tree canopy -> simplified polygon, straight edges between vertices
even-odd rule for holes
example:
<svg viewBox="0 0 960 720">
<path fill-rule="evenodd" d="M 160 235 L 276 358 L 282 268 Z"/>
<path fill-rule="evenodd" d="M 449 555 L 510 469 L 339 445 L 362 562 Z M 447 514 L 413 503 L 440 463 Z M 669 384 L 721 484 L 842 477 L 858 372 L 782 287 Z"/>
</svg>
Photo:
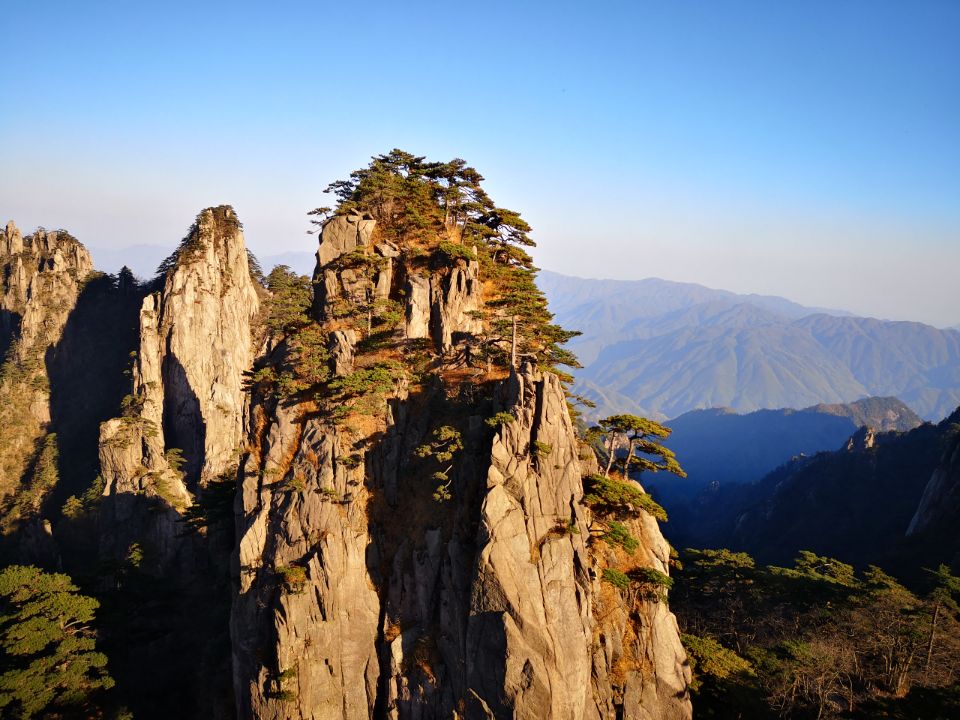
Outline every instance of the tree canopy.
<svg viewBox="0 0 960 720">
<path fill-rule="evenodd" d="M 91 626 L 99 602 L 80 594 L 67 575 L 47 573 L 31 566 L 9 566 L 0 571 L 0 645 L 2 649 L 2 672 L 0 676 L 0 708 L 5 716 L 28 718 L 51 711 L 78 710 L 93 706 L 98 693 L 114 685 L 106 669 L 107 657 L 95 649 L 95 634 Z"/>
<path fill-rule="evenodd" d="M 960 582 L 946 566 L 930 572 L 928 588 L 909 589 L 877 566 L 860 571 L 836 559 L 802 550 L 791 567 L 760 567 L 745 553 L 720 550 L 685 550 L 671 603 L 684 633 L 683 641 L 694 661 L 694 704 L 700 717 L 798 718 L 953 717 L 941 709 L 956 707 L 960 665 Z"/>
<path fill-rule="evenodd" d="M 592 430 L 594 434 L 604 436 L 607 455 L 607 462 L 604 475 L 608 478 L 616 459 L 617 452 L 625 447 L 626 452 L 622 460 L 622 473 L 625 478 L 629 476 L 630 470 L 655 472 L 666 471 L 682 477 L 686 477 L 673 452 L 657 441 L 669 437 L 672 430 L 652 420 L 629 414 L 618 414 L 601 419 Z"/>
<path fill-rule="evenodd" d="M 354 212 L 367 213 L 377 221 L 377 233 L 401 247 L 418 246 L 440 252 L 452 260 L 477 258 L 487 294 L 482 312 L 487 327 L 474 356 L 500 366 L 515 364 L 519 356 L 532 356 L 548 368 L 556 370 L 558 365 L 579 367 L 574 355 L 560 346 L 578 334 L 555 325 L 545 297 L 535 284 L 536 270 L 526 248 L 534 246 L 529 225 L 517 211 L 497 206 L 482 187 L 484 177 L 460 158 L 440 163 L 396 149 L 373 158 L 368 167 L 353 171 L 347 179 L 334 182 L 326 190 L 339 200 L 336 209 L 318 208 L 311 212 L 319 217 Z"/>
</svg>

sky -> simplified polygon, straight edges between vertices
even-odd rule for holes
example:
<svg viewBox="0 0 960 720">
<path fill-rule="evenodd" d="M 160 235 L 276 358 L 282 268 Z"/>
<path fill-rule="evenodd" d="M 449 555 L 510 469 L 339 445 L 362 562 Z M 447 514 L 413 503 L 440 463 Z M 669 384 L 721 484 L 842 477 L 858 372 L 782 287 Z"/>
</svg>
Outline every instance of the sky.
<svg viewBox="0 0 960 720">
<path fill-rule="evenodd" d="M 578 276 L 635 279 L 653 276 L 731 290 L 782 295 L 799 302 L 883 318 L 920 320 L 941 327 L 960 322 L 960 2 L 947 1 L 671 2 L 348 3 L 302 2 L 0 2 L 5 57 L 0 66 L 0 220 L 13 219 L 24 229 L 65 227 L 88 246 L 116 249 L 141 244 L 175 246 L 201 208 L 226 202 L 236 208 L 252 250 L 265 255 L 315 249 L 306 211 L 332 202 L 322 189 L 395 146 L 435 160 L 463 157 L 483 174 L 495 202 L 520 211 L 534 228 L 538 266 Z"/>
</svg>

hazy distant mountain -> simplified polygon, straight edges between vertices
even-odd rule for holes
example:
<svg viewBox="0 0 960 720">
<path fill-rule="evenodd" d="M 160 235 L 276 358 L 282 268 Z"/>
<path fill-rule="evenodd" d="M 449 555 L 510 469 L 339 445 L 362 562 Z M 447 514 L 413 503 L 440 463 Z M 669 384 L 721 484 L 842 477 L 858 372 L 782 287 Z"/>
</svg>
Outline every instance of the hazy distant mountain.
<svg viewBox="0 0 960 720">
<path fill-rule="evenodd" d="M 695 285 L 650 279 L 632 282 L 578 279 L 544 272 L 540 280 L 561 325 L 585 333 L 570 344 L 586 367 L 576 373 L 575 391 L 599 405 L 590 417 L 616 412 L 631 412 L 664 419 L 698 408 L 731 407 L 743 413 L 764 408 L 803 407 L 821 403 L 847 402 L 870 396 L 896 396 L 927 419 L 941 419 L 960 403 L 960 332 L 909 322 L 892 322 L 850 316 L 840 311 L 825 312 L 775 297 L 736 294 Z"/>
<path fill-rule="evenodd" d="M 930 482 L 939 478 L 942 485 L 960 486 L 957 445 L 960 412 L 937 425 L 927 423 L 906 433 L 856 434 L 847 447 L 788 462 L 755 484 L 719 486 L 704 492 L 690 515 L 681 519 L 671 542 L 699 546 L 723 546 L 752 553 L 761 562 L 783 563 L 793 557 L 799 549 L 807 549 L 857 564 L 874 563 L 895 571 L 899 565 L 919 567 L 918 557 L 925 566 L 935 567 L 938 561 L 956 561 L 960 544 L 956 531 L 956 505 L 949 506 L 953 516 L 935 518 L 948 532 L 926 536 L 923 528 L 908 538 L 908 530 Z"/>
<path fill-rule="evenodd" d="M 592 362 L 602 348 L 618 341 L 659 334 L 646 327 L 649 320 L 656 329 L 656 320 L 664 316 L 671 316 L 675 327 L 697 323 L 709 315 L 715 315 L 741 304 L 787 318 L 797 318 L 820 312 L 839 315 L 850 314 L 845 312 L 805 307 L 781 297 L 751 294 L 743 295 L 690 283 L 681 283 L 654 278 L 632 281 L 584 279 L 541 270 L 537 283 L 548 297 L 551 309 L 565 326 L 587 331 L 582 337 L 572 341 L 571 346 L 584 364 Z"/>
<path fill-rule="evenodd" d="M 678 502 L 685 502 L 712 482 L 722 485 L 756 482 L 793 457 L 837 449 L 860 427 L 865 425 L 880 431 L 908 431 L 920 425 L 923 420 L 897 398 L 867 398 L 850 404 L 819 405 L 800 410 L 787 409 L 762 410 L 740 415 L 728 407 L 690 411 L 666 423 L 674 431 L 666 443 L 674 451 L 689 477 L 683 479 L 665 475 L 645 477 L 644 483 L 654 490 L 670 512 Z"/>
</svg>

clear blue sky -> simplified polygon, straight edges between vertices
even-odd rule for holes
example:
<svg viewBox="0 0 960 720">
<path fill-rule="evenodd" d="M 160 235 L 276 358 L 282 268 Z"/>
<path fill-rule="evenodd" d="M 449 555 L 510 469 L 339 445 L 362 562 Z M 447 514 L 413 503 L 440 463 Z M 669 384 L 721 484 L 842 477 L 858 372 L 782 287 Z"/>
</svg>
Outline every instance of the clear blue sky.
<svg viewBox="0 0 960 720">
<path fill-rule="evenodd" d="M 665 277 L 746 292 L 778 293 L 809 304 L 844 307 L 865 314 L 946 324 L 960 323 L 960 2 L 870 2 L 386 3 L 257 2 L 253 3 L 7 2 L 0 4 L 4 43 L 0 82 L 4 106 L 0 116 L 0 214 L 25 226 L 66 227 L 90 246 L 176 243 L 201 207 L 226 202 L 236 206 L 255 252 L 314 249 L 304 212 L 329 200 L 321 191 L 330 182 L 394 146 L 439 159 L 461 156 L 482 171 L 497 202 L 521 211 L 534 227 L 541 267 L 591 277 Z"/>
</svg>

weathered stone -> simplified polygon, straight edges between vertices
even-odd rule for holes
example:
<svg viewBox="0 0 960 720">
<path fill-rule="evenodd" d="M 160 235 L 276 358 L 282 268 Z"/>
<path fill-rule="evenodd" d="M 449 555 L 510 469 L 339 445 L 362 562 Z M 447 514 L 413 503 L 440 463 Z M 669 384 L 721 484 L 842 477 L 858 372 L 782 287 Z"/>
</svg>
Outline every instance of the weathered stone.
<svg viewBox="0 0 960 720">
<path fill-rule="evenodd" d="M 331 370 L 335 376 L 342 377 L 348 375 L 353 371 L 354 349 L 357 339 L 354 330 L 338 330 L 330 333 L 329 344 L 328 348 L 331 355 Z"/>
<path fill-rule="evenodd" d="M 93 268 L 89 253 L 80 243 L 65 233 L 51 246 L 46 231 L 39 230 L 24 239 L 12 220 L 0 233 L 0 359 L 13 361 L 22 368 L 31 368 L 29 376 L 21 380 L 10 377 L 0 379 L 0 426 L 5 435 L 0 461 L 9 474 L 0 477 L 0 498 L 16 490 L 38 442 L 51 420 L 48 367 L 57 356 L 57 350 L 70 314 L 76 306 L 83 282 Z M 42 541 L 43 533 L 38 531 L 37 539 Z M 49 233 L 56 240 L 58 233 Z"/>
<path fill-rule="evenodd" d="M 363 486 L 363 469 L 344 462 L 348 453 L 337 430 L 314 419 L 303 422 L 278 407 L 276 425 L 271 429 L 261 467 L 249 455 L 242 470 L 238 523 L 240 592 L 234 603 L 231 625 L 238 715 L 242 718 L 265 717 L 370 718 L 375 703 L 379 668 L 376 649 L 380 604 L 370 576 L 370 543 Z M 299 437 L 293 457 L 287 461 L 275 446 Z M 297 688 L 293 698 L 281 699 L 277 694 L 289 688 Z M 302 573 L 296 581 L 284 580 L 284 573 Z"/>
<path fill-rule="evenodd" d="M 435 276 L 432 283 L 432 312 L 433 336 L 438 349 L 443 353 L 452 349 L 454 336 L 459 333 L 468 334 L 479 334 L 482 330 L 482 322 L 479 316 L 481 305 L 479 275 L 479 264 L 475 259 L 463 264 L 458 262 L 446 276 Z"/>
<path fill-rule="evenodd" d="M 867 450 L 873 448 L 876 442 L 876 433 L 874 429 L 864 426 L 851 436 L 845 444 L 845 450 L 849 452 Z"/>
<path fill-rule="evenodd" d="M 636 627 L 629 607 L 612 607 L 609 620 L 599 613 L 604 588 L 596 581 L 599 561 L 589 546 L 589 513 L 582 504 L 581 453 L 595 466 L 593 455 L 576 440 L 560 380 L 527 362 L 498 389 L 494 410 L 511 413 L 492 440 L 481 416 L 460 417 L 463 449 L 443 472 L 450 500 L 432 495 L 438 479 L 423 476 L 415 450 L 444 422 L 448 389 L 440 381 L 420 390 L 425 396 L 411 402 L 398 390 L 383 415 L 363 419 L 377 426 L 361 434 L 324 420 L 314 408 L 254 397 L 237 504 L 237 593 L 231 618 L 238 717 L 315 718 L 512 718 L 689 720 L 688 672 L 675 621 L 665 603 L 642 603 L 643 628 Z M 433 338 L 438 353 L 451 350 L 466 336 L 483 332 L 478 262 L 457 261 L 429 275 L 421 268 L 396 267 L 405 281 L 404 338 Z M 365 302 L 394 292 L 381 274 L 372 290 L 368 276 L 337 265 L 333 251 L 315 273 L 315 318 L 330 321 L 331 368 L 338 376 L 351 372 L 356 336 L 341 329 L 330 303 Z M 652 517 L 634 523 L 644 539 L 644 561 L 667 573 L 670 552 Z M 344 239 L 345 221 L 320 240 L 342 254 L 357 246 Z M 618 674 L 626 655 L 636 660 L 630 672 Z M 377 255 L 392 261 L 403 256 L 375 247 Z"/>
<path fill-rule="evenodd" d="M 589 534 L 585 515 L 579 503 L 582 495 L 576 443 L 559 380 L 552 374 L 541 374 L 528 364 L 508 381 L 503 405 L 517 419 L 503 425 L 494 440 L 487 495 L 482 505 L 473 599 L 467 633 L 467 671 L 469 686 L 496 714 L 520 718 L 583 718 L 590 698 L 590 648 L 592 626 L 587 551 L 584 543 Z M 549 447 L 549 454 L 539 455 L 533 451 L 535 441 Z M 558 526 L 574 531 L 557 533 Z"/>
<path fill-rule="evenodd" d="M 342 255 L 350 252 L 357 248 L 370 245 L 375 224 L 374 220 L 368 215 L 352 213 L 351 214 L 335 216 L 325 223 L 321 232 L 321 241 L 317 251 L 317 261 L 318 267 L 324 267 Z"/>
<path fill-rule="evenodd" d="M 191 494 L 214 478 L 233 469 L 244 434 L 246 401 L 242 376 L 254 364 L 251 325 L 260 303 L 249 269 L 242 232 L 231 207 L 204 209 L 164 280 L 163 289 L 144 298 L 140 314 L 140 344 L 133 370 L 133 395 L 139 402 L 139 412 L 124 421 L 138 433 L 133 440 L 137 462 L 110 453 L 117 425 L 112 421 L 101 428 L 101 466 L 112 479 L 105 488 L 104 524 L 129 522 L 131 539 L 142 533 L 154 546 L 158 573 L 172 566 L 179 550 L 174 522 L 182 510 L 192 502 Z M 101 539 L 102 552 L 109 557 L 126 552 L 126 540 L 118 542 L 107 530 Z M 165 452 L 174 447 L 183 452 L 183 476 L 170 467 Z M 155 497 L 163 511 L 145 508 L 137 496 Z M 135 521 L 123 517 L 135 510 L 144 516 Z"/>
<path fill-rule="evenodd" d="M 956 538 L 955 521 L 960 515 L 960 435 L 946 447 L 940 463 L 934 471 L 926 485 L 918 506 L 906 532 L 907 537 L 940 536 Z M 960 411 L 957 412 L 945 422 L 960 421 Z"/>
<path fill-rule="evenodd" d="M 430 306 L 430 279 L 422 275 L 415 274 L 408 277 L 406 288 L 405 324 L 404 331 L 405 337 L 409 339 L 429 338 Z"/>
<path fill-rule="evenodd" d="M 13 255 L 23 252 L 24 248 L 22 235 L 20 231 L 12 220 L 7 223 L 5 231 L 0 231 L 0 255 Z"/>
<path fill-rule="evenodd" d="M 367 214 L 352 213 L 333 217 L 324 223 L 316 256 L 317 260 L 313 277 L 314 294 L 312 312 L 314 318 L 320 321 L 332 318 L 331 306 L 343 296 L 350 301 L 366 300 L 368 294 L 380 297 L 378 288 L 383 285 L 388 293 L 391 280 L 391 260 L 385 260 L 385 268 L 374 281 L 350 268 L 339 271 L 332 264 L 342 256 L 357 249 L 371 246 L 376 222 Z"/>
</svg>

